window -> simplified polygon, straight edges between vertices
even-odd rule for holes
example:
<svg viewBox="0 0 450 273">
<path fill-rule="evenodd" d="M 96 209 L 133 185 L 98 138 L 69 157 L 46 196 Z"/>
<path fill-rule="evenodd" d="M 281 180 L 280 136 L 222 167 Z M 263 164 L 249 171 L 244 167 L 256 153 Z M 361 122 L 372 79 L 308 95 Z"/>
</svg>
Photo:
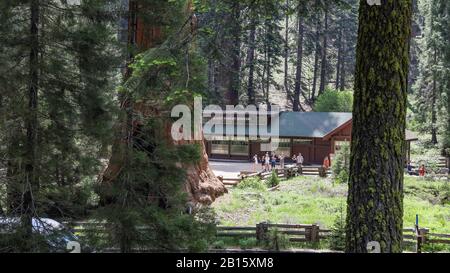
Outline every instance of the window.
<svg viewBox="0 0 450 273">
<path fill-rule="evenodd" d="M 211 142 L 211 154 L 226 155 L 228 155 L 228 150 L 229 144 L 228 146 L 228 141 L 218 141 L 216 140 Z"/>
<path fill-rule="evenodd" d="M 284 154 L 285 157 L 290 157 L 291 155 L 291 140 L 289 139 L 280 139 L 276 140 L 276 139 L 273 141 L 278 141 L 278 149 L 273 152 L 278 155 Z"/>
<path fill-rule="evenodd" d="M 294 139 L 294 144 L 297 145 L 308 145 L 312 144 L 312 139 Z"/>
<path fill-rule="evenodd" d="M 230 154 L 233 155 L 244 156 L 248 156 L 249 154 L 249 148 L 248 141 L 231 141 L 230 144 Z"/>
</svg>

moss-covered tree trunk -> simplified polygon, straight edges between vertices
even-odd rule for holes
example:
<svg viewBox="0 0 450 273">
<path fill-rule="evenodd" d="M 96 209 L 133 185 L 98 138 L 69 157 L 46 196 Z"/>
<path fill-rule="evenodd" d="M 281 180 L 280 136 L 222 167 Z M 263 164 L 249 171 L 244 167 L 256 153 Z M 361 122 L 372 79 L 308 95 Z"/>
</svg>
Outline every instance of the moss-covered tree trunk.
<svg viewBox="0 0 450 273">
<path fill-rule="evenodd" d="M 384 0 L 380 5 L 369 6 L 366 0 L 360 0 L 359 25 L 356 66 L 352 140 L 346 234 L 346 252 L 367 252 L 367 242 L 378 241 L 381 246 L 381 252 L 402 252 L 403 182 L 403 174 L 405 147 L 405 123 L 407 95 L 409 52 L 412 2 L 408 0 Z"/>
</svg>

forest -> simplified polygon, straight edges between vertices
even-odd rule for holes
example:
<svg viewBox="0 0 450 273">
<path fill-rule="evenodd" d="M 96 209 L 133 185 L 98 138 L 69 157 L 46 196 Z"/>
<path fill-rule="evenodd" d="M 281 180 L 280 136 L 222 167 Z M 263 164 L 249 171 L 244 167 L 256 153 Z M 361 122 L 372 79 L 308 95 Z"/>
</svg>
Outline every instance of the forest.
<svg viewBox="0 0 450 273">
<path fill-rule="evenodd" d="M 1 0 L 0 5 L 0 252 L 53 252 L 57 248 L 67 252 L 66 243 L 76 241 L 83 252 L 199 252 L 239 245 L 244 249 L 255 247 L 273 249 L 271 242 L 287 240 L 275 231 L 264 246 L 248 240 L 234 242 L 217 239 L 218 227 L 223 225 L 254 224 L 264 221 L 283 223 L 287 216 L 310 225 L 318 221 L 332 229 L 331 245 L 291 245 L 292 248 L 319 248 L 366 254 L 368 242 L 377 241 L 382 253 L 395 253 L 410 250 L 402 244 L 404 228 L 412 226 L 416 215 L 438 233 L 450 232 L 450 19 L 450 2 L 445 0 L 381 0 L 379 5 L 366 0 L 19 0 Z M 170 113 L 177 104 L 192 110 L 197 97 L 202 97 L 204 106 L 251 105 L 270 110 L 276 105 L 284 112 L 352 113 L 351 143 L 337 155 L 328 177 L 282 179 L 269 178 L 268 186 L 258 179 L 245 179 L 234 188 L 227 187 L 208 157 L 210 149 L 203 140 L 173 140 L 170 127 L 177 121 Z M 331 203 L 332 211 L 312 213 L 299 206 L 315 207 L 317 202 Z M 273 213 L 265 202 L 288 204 L 285 212 Z M 409 148 L 405 143 L 405 130 L 412 132 L 418 139 Z M 450 247 L 442 244 L 427 249 L 449 252 Z M 264 206 L 262 215 L 250 210 Z M 414 163 L 419 175 L 411 175 Z M 278 192 L 267 191 L 280 184 Z M 254 162 L 251 155 L 245 164 Z M 406 150 L 411 156 L 405 161 Z"/>
</svg>

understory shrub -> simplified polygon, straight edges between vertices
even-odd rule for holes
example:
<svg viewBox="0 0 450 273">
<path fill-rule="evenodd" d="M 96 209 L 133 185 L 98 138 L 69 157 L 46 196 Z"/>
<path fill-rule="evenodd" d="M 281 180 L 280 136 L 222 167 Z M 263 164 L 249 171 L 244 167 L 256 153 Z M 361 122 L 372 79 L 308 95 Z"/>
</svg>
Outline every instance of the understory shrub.
<svg viewBox="0 0 450 273">
<path fill-rule="evenodd" d="M 268 187 L 274 187 L 278 185 L 279 185 L 280 181 L 280 179 L 279 179 L 277 174 L 275 170 L 273 170 L 270 177 L 268 178 L 267 183 Z"/>
<path fill-rule="evenodd" d="M 238 189 L 252 189 L 262 191 L 266 190 L 266 188 L 264 184 L 260 179 L 259 177 L 250 177 L 242 180 L 237 186 Z"/>
<path fill-rule="evenodd" d="M 348 181 L 349 175 L 350 152 L 350 145 L 347 143 L 345 143 L 340 146 L 339 152 L 338 150 L 332 164 L 332 169 L 334 180 L 334 182 L 339 184 L 341 183 L 345 183 Z"/>
</svg>

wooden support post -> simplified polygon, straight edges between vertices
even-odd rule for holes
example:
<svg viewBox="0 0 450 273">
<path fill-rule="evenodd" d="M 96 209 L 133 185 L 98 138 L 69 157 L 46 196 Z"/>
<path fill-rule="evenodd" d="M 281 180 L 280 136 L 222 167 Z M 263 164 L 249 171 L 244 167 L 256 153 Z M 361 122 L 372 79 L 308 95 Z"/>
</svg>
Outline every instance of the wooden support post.
<svg viewBox="0 0 450 273">
<path fill-rule="evenodd" d="M 313 224 L 310 231 L 311 235 L 310 238 L 311 236 L 311 242 L 319 242 L 320 239 L 319 234 L 319 226 L 317 224 Z"/>
<path fill-rule="evenodd" d="M 305 238 L 307 242 L 311 242 L 312 240 L 312 227 L 305 227 Z"/>
<path fill-rule="evenodd" d="M 263 222 L 256 225 L 256 238 L 259 243 L 265 241 L 267 238 L 268 230 L 268 226 L 267 222 Z"/>
</svg>

